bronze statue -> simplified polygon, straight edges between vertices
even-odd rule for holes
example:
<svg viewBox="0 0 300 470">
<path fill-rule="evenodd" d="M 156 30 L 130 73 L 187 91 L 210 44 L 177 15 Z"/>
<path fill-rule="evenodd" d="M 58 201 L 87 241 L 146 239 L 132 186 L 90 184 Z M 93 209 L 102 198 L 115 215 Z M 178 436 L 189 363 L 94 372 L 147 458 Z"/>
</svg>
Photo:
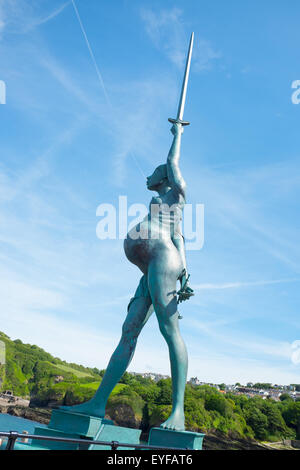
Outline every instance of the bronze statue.
<svg viewBox="0 0 300 470">
<path fill-rule="evenodd" d="M 110 360 L 101 383 L 94 397 L 88 402 L 71 407 L 62 407 L 73 412 L 82 413 L 104 418 L 106 404 L 110 394 L 128 367 L 133 356 L 139 335 L 154 310 L 157 317 L 159 328 L 168 345 L 170 358 L 173 393 L 173 406 L 171 416 L 160 426 L 173 430 L 184 430 L 184 396 L 188 362 L 186 348 L 180 333 L 178 321 L 180 317 L 177 308 L 179 302 L 189 299 L 194 293 L 188 284 L 189 278 L 187 271 L 184 242 L 180 227 L 183 209 L 186 202 L 186 184 L 179 168 L 180 150 L 183 127 L 189 123 L 182 120 L 193 44 L 193 35 L 192 33 L 177 118 L 171 119 L 173 140 L 166 163 L 157 167 L 152 175 L 147 178 L 147 186 L 149 190 L 158 192 L 158 196 L 151 198 L 149 215 L 129 232 L 124 242 L 124 249 L 128 260 L 137 266 L 143 274 L 134 296 L 128 306 L 128 313 L 123 326 L 121 339 Z M 179 279 L 182 288 L 177 292 L 176 286 Z"/>
</svg>

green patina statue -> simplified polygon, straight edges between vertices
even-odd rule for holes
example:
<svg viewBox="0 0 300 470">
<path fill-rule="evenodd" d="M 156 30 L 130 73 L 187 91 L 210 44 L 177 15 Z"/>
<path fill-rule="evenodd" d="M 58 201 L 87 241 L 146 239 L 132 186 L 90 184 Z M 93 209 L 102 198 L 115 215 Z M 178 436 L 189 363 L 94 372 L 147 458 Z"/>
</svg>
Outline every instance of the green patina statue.
<svg viewBox="0 0 300 470">
<path fill-rule="evenodd" d="M 179 322 L 178 303 L 188 299 L 194 294 L 188 284 L 189 278 L 187 272 L 184 241 L 180 227 L 182 213 L 186 200 L 186 185 L 179 167 L 180 149 L 183 126 L 189 124 L 182 120 L 193 44 L 193 35 L 192 33 L 177 118 L 169 120 L 173 123 L 172 129 L 173 139 L 166 163 L 157 167 L 151 176 L 147 178 L 147 186 L 149 190 L 158 192 L 158 196 L 151 199 L 149 215 L 128 233 L 124 243 L 124 249 L 128 260 L 137 266 L 143 274 L 135 294 L 128 306 L 128 313 L 123 325 L 121 339 L 109 362 L 103 379 L 94 397 L 88 402 L 74 406 L 61 408 L 76 412 L 104 418 L 106 403 L 113 389 L 128 367 L 134 354 L 139 334 L 155 310 L 160 330 L 168 345 L 170 358 L 173 393 L 173 404 L 171 416 L 160 426 L 167 429 L 181 431 L 185 430 L 184 407 L 184 396 L 188 362 L 186 348 L 179 330 Z M 179 279 L 181 286 L 178 292 L 176 286 Z"/>
</svg>

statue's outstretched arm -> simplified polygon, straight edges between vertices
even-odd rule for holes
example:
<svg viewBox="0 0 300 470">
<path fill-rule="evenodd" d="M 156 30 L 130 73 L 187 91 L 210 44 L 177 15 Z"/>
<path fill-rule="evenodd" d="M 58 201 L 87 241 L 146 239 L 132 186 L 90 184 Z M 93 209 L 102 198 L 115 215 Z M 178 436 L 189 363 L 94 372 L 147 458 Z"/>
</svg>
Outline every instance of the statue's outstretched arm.
<svg viewBox="0 0 300 470">
<path fill-rule="evenodd" d="M 170 184 L 172 188 L 178 191 L 185 199 L 186 184 L 182 176 L 179 166 L 180 153 L 181 141 L 181 137 L 183 130 L 182 124 L 176 123 L 172 125 L 171 131 L 174 136 L 173 140 L 168 156 L 167 161 L 167 165 L 168 179 Z"/>
</svg>

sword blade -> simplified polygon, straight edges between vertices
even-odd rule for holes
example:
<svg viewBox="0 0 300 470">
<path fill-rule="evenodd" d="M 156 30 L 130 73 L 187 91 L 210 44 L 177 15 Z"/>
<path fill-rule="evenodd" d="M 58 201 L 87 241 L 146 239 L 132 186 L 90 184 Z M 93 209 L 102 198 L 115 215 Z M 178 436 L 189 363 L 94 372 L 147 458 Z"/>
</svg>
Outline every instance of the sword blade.
<svg viewBox="0 0 300 470">
<path fill-rule="evenodd" d="M 183 82 L 180 99 L 178 108 L 177 117 L 178 120 L 182 120 L 183 116 L 186 98 L 187 87 L 189 76 L 193 46 L 194 38 L 194 33 L 192 33 L 191 36 L 190 40 L 188 53 L 187 57 L 185 70 Z"/>
</svg>

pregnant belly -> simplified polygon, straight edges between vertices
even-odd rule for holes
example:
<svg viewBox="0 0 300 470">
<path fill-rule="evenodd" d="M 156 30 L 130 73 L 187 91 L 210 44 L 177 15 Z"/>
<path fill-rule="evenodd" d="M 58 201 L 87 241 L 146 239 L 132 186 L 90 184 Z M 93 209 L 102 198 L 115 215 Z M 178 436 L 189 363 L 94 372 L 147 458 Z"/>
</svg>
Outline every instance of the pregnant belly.
<svg viewBox="0 0 300 470">
<path fill-rule="evenodd" d="M 128 237 L 124 241 L 124 249 L 126 256 L 130 262 L 140 267 L 143 272 L 145 272 L 149 263 L 151 259 L 154 255 L 154 248 L 149 240 L 145 240 L 139 239 L 135 240 Z"/>
<path fill-rule="evenodd" d="M 181 262 L 179 253 L 172 241 L 169 231 L 163 232 L 152 223 L 150 228 L 146 222 L 143 222 L 135 227 L 127 234 L 127 237 L 124 241 L 124 250 L 128 260 L 139 267 L 143 273 L 147 273 L 149 262 L 155 258 L 159 258 L 163 261 L 171 257 L 174 263 L 179 266 L 179 270 L 181 266 Z"/>
</svg>

